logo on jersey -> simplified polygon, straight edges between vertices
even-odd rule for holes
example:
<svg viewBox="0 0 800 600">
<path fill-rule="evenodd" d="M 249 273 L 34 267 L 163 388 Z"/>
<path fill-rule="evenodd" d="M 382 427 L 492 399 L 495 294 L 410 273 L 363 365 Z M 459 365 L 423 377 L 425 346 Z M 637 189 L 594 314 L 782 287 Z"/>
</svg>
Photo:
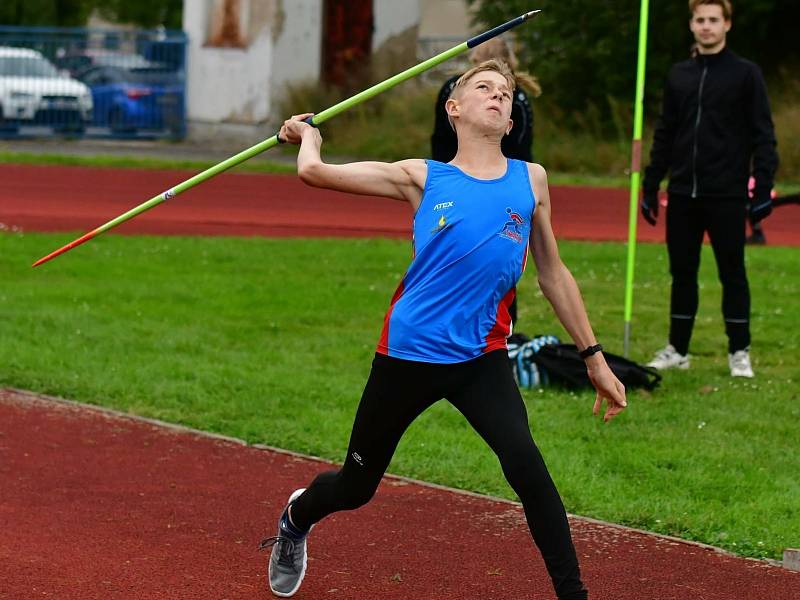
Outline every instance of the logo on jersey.
<svg viewBox="0 0 800 600">
<path fill-rule="evenodd" d="M 437 233 L 446 228 L 448 224 L 447 219 L 446 221 L 445 215 L 441 215 L 437 223 L 437 226 L 432 229 L 431 232 L 433 234 Z"/>
<path fill-rule="evenodd" d="M 362 458 L 357 452 L 353 452 L 351 455 L 356 462 L 363 467 L 364 463 Z"/>
<path fill-rule="evenodd" d="M 519 214 L 515 212 L 509 207 L 507 207 L 506 211 L 508 215 L 508 219 L 503 226 L 503 230 L 497 234 L 508 239 L 509 239 L 517 243 L 523 243 L 523 229 L 525 225 L 525 221 Z"/>
<path fill-rule="evenodd" d="M 448 202 L 444 202 L 436 204 L 433 208 L 434 211 L 445 210 L 443 209 L 451 208 L 454 206 L 454 202 L 450 201 Z"/>
</svg>

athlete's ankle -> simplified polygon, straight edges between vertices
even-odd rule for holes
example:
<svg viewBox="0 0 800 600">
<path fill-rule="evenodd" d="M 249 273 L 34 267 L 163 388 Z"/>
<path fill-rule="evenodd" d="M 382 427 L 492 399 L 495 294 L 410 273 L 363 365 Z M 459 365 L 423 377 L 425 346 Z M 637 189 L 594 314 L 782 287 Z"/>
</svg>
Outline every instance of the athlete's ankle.
<svg viewBox="0 0 800 600">
<path fill-rule="evenodd" d="M 291 505 L 289 505 L 284 512 L 281 518 L 281 529 L 290 535 L 290 537 L 297 539 L 302 539 L 308 534 L 309 530 L 298 526 L 293 520 L 291 516 Z"/>
</svg>

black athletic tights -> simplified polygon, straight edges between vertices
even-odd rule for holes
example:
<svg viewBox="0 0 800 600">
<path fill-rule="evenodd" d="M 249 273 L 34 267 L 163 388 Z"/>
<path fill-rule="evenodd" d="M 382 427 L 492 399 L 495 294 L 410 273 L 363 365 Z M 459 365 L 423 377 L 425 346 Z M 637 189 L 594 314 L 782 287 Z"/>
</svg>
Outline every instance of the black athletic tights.
<svg viewBox="0 0 800 600">
<path fill-rule="evenodd" d="M 748 347 L 750 343 L 749 317 L 750 311 L 750 296 L 745 267 L 746 211 L 746 198 L 692 198 L 684 196 L 670 195 L 667 211 L 667 243 L 672 277 L 670 342 L 680 354 L 687 354 L 698 305 L 698 274 L 701 248 L 705 232 L 708 232 L 718 269 L 718 275 L 722 285 L 722 310 L 731 353 Z"/>
<path fill-rule="evenodd" d="M 303 530 L 335 511 L 355 509 L 367 503 L 373 496 L 402 435 L 415 418 L 440 399 L 446 398 L 457 408 L 497 455 L 506 478 L 522 502 L 531 533 L 542 554 L 559 600 L 585 600 L 588 596 L 581 582 L 578 563 L 563 504 L 530 433 L 526 409 L 510 370 L 506 352 L 499 349 L 467 362 L 447 365 L 407 361 L 377 354 L 356 415 L 345 463 L 340 470 L 320 474 L 292 506 L 292 521 Z"/>
</svg>

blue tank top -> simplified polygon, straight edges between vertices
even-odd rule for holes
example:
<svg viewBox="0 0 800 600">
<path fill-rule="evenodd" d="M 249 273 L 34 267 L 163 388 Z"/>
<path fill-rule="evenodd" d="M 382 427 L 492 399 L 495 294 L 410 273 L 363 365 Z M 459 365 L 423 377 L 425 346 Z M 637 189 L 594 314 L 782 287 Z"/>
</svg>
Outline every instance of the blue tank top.
<svg viewBox="0 0 800 600">
<path fill-rule="evenodd" d="M 486 352 L 504 348 L 512 327 L 508 309 L 515 296 L 515 286 L 524 271 L 535 202 L 525 162 L 508 159 L 505 176 L 491 180 L 480 180 L 468 175 L 455 166 L 431 160 L 427 161 L 428 172 L 421 202 L 413 221 L 413 259 L 394 295 L 385 317 L 377 352 L 401 359 L 435 363 L 455 363 L 473 359 Z"/>
</svg>

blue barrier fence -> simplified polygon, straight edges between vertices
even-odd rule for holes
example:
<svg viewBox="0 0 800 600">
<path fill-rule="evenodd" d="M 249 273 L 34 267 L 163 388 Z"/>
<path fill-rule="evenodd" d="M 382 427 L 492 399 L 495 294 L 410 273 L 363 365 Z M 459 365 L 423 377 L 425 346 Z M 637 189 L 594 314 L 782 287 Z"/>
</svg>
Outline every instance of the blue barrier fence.
<svg viewBox="0 0 800 600">
<path fill-rule="evenodd" d="M 21 27 L 0 26 L 0 137 L 63 135 L 101 137 L 160 137 L 183 138 L 186 131 L 186 35 L 179 31 L 157 30 L 120 30 L 76 28 Z"/>
</svg>

